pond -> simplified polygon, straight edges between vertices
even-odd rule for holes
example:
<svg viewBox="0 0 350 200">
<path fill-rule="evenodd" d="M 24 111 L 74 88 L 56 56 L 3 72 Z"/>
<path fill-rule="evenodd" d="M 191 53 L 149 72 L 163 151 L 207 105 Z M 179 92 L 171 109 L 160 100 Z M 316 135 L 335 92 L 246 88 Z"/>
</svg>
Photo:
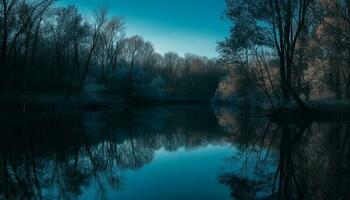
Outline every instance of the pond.
<svg viewBox="0 0 350 200">
<path fill-rule="evenodd" d="M 138 107 L 133 110 L 97 112 L 77 112 L 7 116 L 0 116 L 0 199 L 79 199 L 83 200 L 108 199 L 138 200 L 189 199 L 330 199 L 350 199 L 350 123 L 346 120 L 331 120 L 300 122 L 273 122 L 266 118 L 249 116 L 235 108 L 204 106 L 175 106 Z"/>
</svg>

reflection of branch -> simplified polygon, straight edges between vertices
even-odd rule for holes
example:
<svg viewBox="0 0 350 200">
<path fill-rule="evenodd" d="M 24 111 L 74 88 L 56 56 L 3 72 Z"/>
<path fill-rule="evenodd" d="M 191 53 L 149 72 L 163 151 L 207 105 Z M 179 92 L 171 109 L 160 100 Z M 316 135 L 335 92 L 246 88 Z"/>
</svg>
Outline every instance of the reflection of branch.
<svg viewBox="0 0 350 200">
<path fill-rule="evenodd" d="M 10 162 L 14 176 L 15 179 L 18 185 L 21 187 L 24 194 L 29 200 L 32 196 L 28 191 L 24 182 L 25 181 L 22 181 L 18 174 L 17 169 L 17 167 L 13 158 L 12 154 L 10 152 L 9 156 L 10 154 Z"/>
<path fill-rule="evenodd" d="M 241 131 L 240 138 L 244 140 L 244 142 L 240 142 L 242 146 L 240 158 L 243 163 L 242 170 L 252 166 L 247 166 L 248 164 L 252 165 L 251 160 L 254 161 L 253 166 L 255 171 L 260 169 L 264 169 L 264 166 L 268 166 L 269 158 L 271 158 L 270 151 L 275 147 L 275 143 L 279 141 L 279 158 L 275 172 L 264 174 L 262 181 L 251 181 L 252 187 L 258 188 L 258 185 L 265 184 L 264 188 L 249 191 L 251 195 L 255 195 L 261 190 L 269 188 L 271 199 L 281 199 L 288 198 L 292 196 L 295 196 L 300 199 L 304 199 L 302 187 L 300 185 L 297 179 L 297 172 L 295 168 L 294 161 L 296 146 L 303 136 L 310 125 L 310 120 L 299 124 L 295 123 L 292 126 L 290 122 L 275 126 L 274 126 L 270 120 L 263 128 L 255 127 L 254 128 L 245 126 L 248 123 L 245 121 L 241 121 L 239 126 Z M 250 181 L 249 177 L 245 178 L 240 175 L 236 176 L 233 172 L 233 177 L 229 173 L 225 184 L 230 186 L 234 190 L 241 186 L 229 182 L 235 180 Z M 258 130 L 255 132 L 249 132 L 249 130 Z M 295 129 L 295 124 L 299 128 Z M 223 174 L 222 177 L 227 175 Z"/>
<path fill-rule="evenodd" d="M 85 142 L 87 152 L 91 162 L 92 166 L 93 173 L 97 184 L 101 187 L 103 187 L 102 184 L 100 176 L 97 167 L 96 169 L 96 165 L 98 165 L 95 160 L 92 154 L 89 143 L 88 139 L 85 133 L 86 132 L 82 132 L 83 137 Z"/>
<path fill-rule="evenodd" d="M 272 145 L 268 145 L 266 152 L 265 158 L 263 160 L 264 163 L 268 158 L 268 157 L 270 154 L 269 153 L 272 147 Z M 271 140 L 272 142 L 280 129 L 280 127 L 277 127 L 274 132 L 271 138 Z M 262 144 L 264 144 L 263 142 Z M 258 163 L 257 164 L 258 166 Z"/>
<path fill-rule="evenodd" d="M 5 183 L 4 181 L 5 193 L 5 199 L 9 199 L 9 175 L 8 170 L 7 161 L 4 155 L 2 158 L 2 172 L 4 173 L 4 177 Z"/>
<path fill-rule="evenodd" d="M 295 146 L 296 145 L 299 140 L 300 142 L 300 140 L 304 134 L 307 128 L 310 127 L 310 122 L 304 122 L 301 126 L 299 130 L 295 136 L 293 142 L 292 140 L 291 146 Z"/>
<path fill-rule="evenodd" d="M 292 174 L 292 178 L 293 176 L 294 181 L 298 194 L 300 198 L 300 199 L 304 199 L 304 198 L 299 185 L 296 177 L 294 166 L 292 158 L 290 158 L 291 168 Z"/>
<path fill-rule="evenodd" d="M 272 190 L 272 199 L 274 199 L 275 195 L 276 184 L 277 180 L 280 170 L 281 166 L 279 164 L 275 174 L 274 179 Z"/>
<path fill-rule="evenodd" d="M 39 199 L 43 199 L 42 198 L 41 188 L 39 180 L 37 173 L 37 168 L 36 161 L 34 157 L 33 152 L 31 153 L 32 169 L 34 177 L 34 180 L 37 192 L 39 196 Z"/>
<path fill-rule="evenodd" d="M 297 191 L 298 197 L 300 199 L 304 199 L 303 195 L 300 189 L 296 176 L 293 161 L 293 151 L 297 143 L 302 137 L 309 126 L 308 121 L 302 125 L 297 133 L 294 138 L 290 138 L 290 128 L 288 124 L 284 124 L 282 136 L 280 144 L 280 158 L 278 167 L 275 176 L 273 184 L 273 199 L 275 196 L 276 192 L 276 187 L 277 179 L 279 178 L 278 185 L 279 183 L 278 190 L 278 199 L 285 197 L 289 197 L 292 191 L 293 183 Z"/>
<path fill-rule="evenodd" d="M 269 121 L 261 138 L 262 139 L 261 142 L 262 146 L 265 142 L 266 136 L 268 132 L 268 131 L 270 128 L 271 122 Z M 260 148 L 260 151 L 258 153 L 258 157 L 256 167 L 257 168 L 259 164 L 261 155 L 263 150 L 263 148 Z M 267 152 L 263 161 L 264 161 L 268 158 L 269 152 L 268 150 Z"/>
</svg>

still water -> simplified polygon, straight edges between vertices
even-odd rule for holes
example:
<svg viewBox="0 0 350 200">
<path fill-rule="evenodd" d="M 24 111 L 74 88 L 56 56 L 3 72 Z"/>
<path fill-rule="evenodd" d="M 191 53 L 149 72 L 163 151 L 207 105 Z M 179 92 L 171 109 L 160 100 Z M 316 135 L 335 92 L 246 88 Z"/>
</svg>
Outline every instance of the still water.
<svg viewBox="0 0 350 200">
<path fill-rule="evenodd" d="M 47 114 L 40 113 L 28 115 L 12 116 L 1 116 L 0 129 L 0 199 L 78 199 L 85 200 L 108 199 L 136 200 L 191 199 L 344 199 L 350 199 L 350 121 L 333 120 L 301 122 L 273 122 L 266 118 L 258 117 L 249 117 L 235 108 L 215 108 L 208 106 L 168 106 L 166 107 L 152 107 L 114 112 L 78 112 Z"/>
</svg>

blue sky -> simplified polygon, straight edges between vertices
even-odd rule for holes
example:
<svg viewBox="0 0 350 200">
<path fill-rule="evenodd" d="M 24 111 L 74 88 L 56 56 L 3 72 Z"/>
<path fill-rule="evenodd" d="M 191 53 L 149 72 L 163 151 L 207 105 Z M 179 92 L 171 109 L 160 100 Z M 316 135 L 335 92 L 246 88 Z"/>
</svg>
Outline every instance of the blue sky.
<svg viewBox="0 0 350 200">
<path fill-rule="evenodd" d="M 108 6 L 111 14 L 125 17 L 127 21 L 127 35 L 141 35 L 147 40 L 152 42 L 157 52 L 162 53 L 173 51 L 182 55 L 187 52 L 210 57 L 217 57 L 216 46 L 217 41 L 223 40 L 229 33 L 229 22 L 219 19 L 223 14 L 225 7 L 225 0 L 88 0 L 81 1 L 77 0 L 58 0 L 59 5 L 75 4 L 85 16 L 90 13 L 95 9 L 102 6 Z"/>
</svg>

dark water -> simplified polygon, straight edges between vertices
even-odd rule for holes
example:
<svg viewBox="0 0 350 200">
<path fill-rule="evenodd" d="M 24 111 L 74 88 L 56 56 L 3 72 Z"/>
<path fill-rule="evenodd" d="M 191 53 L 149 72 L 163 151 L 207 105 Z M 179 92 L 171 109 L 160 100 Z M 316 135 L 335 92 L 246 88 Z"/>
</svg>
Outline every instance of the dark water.
<svg viewBox="0 0 350 200">
<path fill-rule="evenodd" d="M 238 110 L 227 108 L 214 108 L 207 106 L 173 106 L 137 109 L 121 112 L 80 112 L 10 116 L 2 116 L 0 124 L 0 199 L 80 199 L 84 200 L 107 199 L 137 200 L 142 199 L 150 200 L 193 199 L 336 199 L 350 199 L 350 123 L 346 121 L 288 122 L 272 122 L 265 118 L 254 118 L 240 115 Z"/>
</svg>

